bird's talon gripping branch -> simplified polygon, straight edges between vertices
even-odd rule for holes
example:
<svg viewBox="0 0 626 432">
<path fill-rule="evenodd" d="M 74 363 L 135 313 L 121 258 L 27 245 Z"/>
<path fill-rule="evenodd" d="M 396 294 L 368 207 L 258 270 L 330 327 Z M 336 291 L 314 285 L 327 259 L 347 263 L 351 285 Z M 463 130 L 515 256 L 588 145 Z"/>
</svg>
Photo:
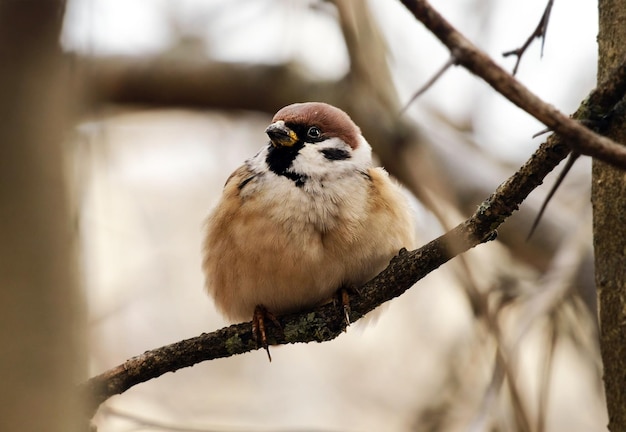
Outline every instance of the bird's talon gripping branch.
<svg viewBox="0 0 626 432">
<path fill-rule="evenodd" d="M 258 346 L 262 346 L 266 351 L 270 362 L 272 361 L 268 343 L 265 322 L 267 318 L 279 329 L 283 329 L 275 315 L 270 312 L 262 305 L 257 305 L 255 308 L 252 323 L 252 332 Z"/>
<path fill-rule="evenodd" d="M 351 322 L 350 319 L 350 300 L 348 291 L 346 288 L 342 288 L 340 291 L 341 298 L 342 308 L 344 315 L 346 326 L 349 326 Z"/>
<path fill-rule="evenodd" d="M 337 305 L 339 303 L 344 316 L 346 327 L 350 325 L 352 321 L 350 317 L 351 312 L 350 301 L 350 296 L 355 294 L 360 295 L 361 294 L 359 288 L 355 285 L 348 286 L 342 286 L 338 291 L 337 296 L 333 302 Z"/>
</svg>

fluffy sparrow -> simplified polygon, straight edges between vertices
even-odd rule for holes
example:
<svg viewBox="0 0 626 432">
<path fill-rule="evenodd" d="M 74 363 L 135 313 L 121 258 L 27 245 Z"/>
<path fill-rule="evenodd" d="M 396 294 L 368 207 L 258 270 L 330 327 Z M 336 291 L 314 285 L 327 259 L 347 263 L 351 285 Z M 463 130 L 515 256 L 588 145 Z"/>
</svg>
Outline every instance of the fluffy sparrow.
<svg viewBox="0 0 626 432">
<path fill-rule="evenodd" d="M 324 103 L 300 103 L 287 106 L 278 111 L 266 131 L 270 141 L 260 151 L 232 173 L 226 182 L 221 199 L 208 217 L 204 245 L 203 269 L 206 277 L 206 288 L 220 311 L 231 321 L 253 320 L 257 337 L 260 325 L 262 343 L 267 350 L 263 320 L 267 313 L 281 314 L 302 310 L 328 301 L 339 288 L 362 285 L 386 267 L 391 259 L 403 247 L 412 248 L 414 231 L 412 217 L 405 196 L 383 169 L 372 167 L 371 148 L 358 127 L 344 111 Z"/>
</svg>

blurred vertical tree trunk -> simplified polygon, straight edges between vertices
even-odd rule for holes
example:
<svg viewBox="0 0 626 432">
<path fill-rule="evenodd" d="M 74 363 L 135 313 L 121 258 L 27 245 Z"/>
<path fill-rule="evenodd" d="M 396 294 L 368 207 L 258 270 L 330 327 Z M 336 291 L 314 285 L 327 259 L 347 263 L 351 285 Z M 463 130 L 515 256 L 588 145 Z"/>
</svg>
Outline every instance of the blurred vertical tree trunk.
<svg viewBox="0 0 626 432">
<path fill-rule="evenodd" d="M 79 340 L 77 336 L 78 300 L 74 248 L 75 237 L 71 228 L 64 166 L 63 141 L 68 121 L 68 78 L 58 41 L 64 12 L 64 2 L 60 0 L 27 1 L 19 0 L 2 0 L 0 4 L 0 350 L 0 430 L 4 432 L 60 432 L 77 431 L 77 402 L 75 386 L 82 373 L 79 357 Z"/>
<path fill-rule="evenodd" d="M 604 380 L 609 418 L 609 430 L 614 431 L 626 431 L 626 174 L 594 159 L 593 164 L 592 196 L 596 281 L 601 332 L 600 340 L 604 369 Z M 599 33 L 598 37 L 599 49 L 598 82 L 604 80 L 609 71 L 626 57 L 626 3 L 622 0 L 599 0 Z M 626 118 L 615 124 L 607 134 L 617 142 L 626 143 Z"/>
</svg>

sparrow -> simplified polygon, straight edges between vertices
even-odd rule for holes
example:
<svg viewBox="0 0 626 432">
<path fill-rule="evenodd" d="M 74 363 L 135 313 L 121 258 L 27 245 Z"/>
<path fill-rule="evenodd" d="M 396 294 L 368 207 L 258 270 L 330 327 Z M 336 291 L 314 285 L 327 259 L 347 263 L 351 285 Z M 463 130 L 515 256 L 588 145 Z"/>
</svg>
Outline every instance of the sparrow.
<svg viewBox="0 0 626 432">
<path fill-rule="evenodd" d="M 268 353 L 264 317 L 276 322 L 275 316 L 298 311 L 328 302 L 342 288 L 359 287 L 383 270 L 400 249 L 414 247 L 414 230 L 412 213 L 404 193 L 383 168 L 373 167 L 371 148 L 358 127 L 344 111 L 325 103 L 311 102 L 288 105 L 278 111 L 265 131 L 270 141 L 228 177 L 221 198 L 207 218 L 203 250 L 203 270 L 206 280 L 206 288 L 217 308 L 229 321 L 236 322 L 253 319 L 253 331 Z"/>
</svg>

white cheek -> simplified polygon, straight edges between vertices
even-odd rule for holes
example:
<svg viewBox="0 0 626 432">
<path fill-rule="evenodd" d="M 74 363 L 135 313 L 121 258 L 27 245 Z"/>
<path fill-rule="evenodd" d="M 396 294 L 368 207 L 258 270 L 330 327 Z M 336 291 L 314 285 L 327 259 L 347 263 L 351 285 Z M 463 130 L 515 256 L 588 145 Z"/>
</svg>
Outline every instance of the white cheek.
<svg viewBox="0 0 626 432">
<path fill-rule="evenodd" d="M 310 177 L 325 176 L 331 173 L 339 175 L 348 171 L 363 170 L 371 166 L 371 147 L 364 138 L 359 137 L 360 141 L 359 145 L 356 150 L 352 150 L 338 138 L 331 138 L 322 142 L 314 144 L 306 144 L 300 151 L 291 168 L 293 172 L 305 174 Z M 322 149 L 343 149 L 350 152 L 350 158 L 343 160 L 328 160 L 321 152 Z"/>
<path fill-rule="evenodd" d="M 353 151 L 352 155 L 352 159 L 356 165 L 365 165 L 369 166 L 371 163 L 372 155 L 372 151 L 371 147 L 368 143 L 363 136 L 358 136 L 359 144 L 357 148 Z"/>
<path fill-rule="evenodd" d="M 292 163 L 291 170 L 295 172 L 309 175 L 314 174 L 323 174 L 330 168 L 328 160 L 320 152 L 320 147 L 318 147 L 314 144 L 306 144 L 299 152 L 298 156 L 296 158 Z"/>
</svg>

